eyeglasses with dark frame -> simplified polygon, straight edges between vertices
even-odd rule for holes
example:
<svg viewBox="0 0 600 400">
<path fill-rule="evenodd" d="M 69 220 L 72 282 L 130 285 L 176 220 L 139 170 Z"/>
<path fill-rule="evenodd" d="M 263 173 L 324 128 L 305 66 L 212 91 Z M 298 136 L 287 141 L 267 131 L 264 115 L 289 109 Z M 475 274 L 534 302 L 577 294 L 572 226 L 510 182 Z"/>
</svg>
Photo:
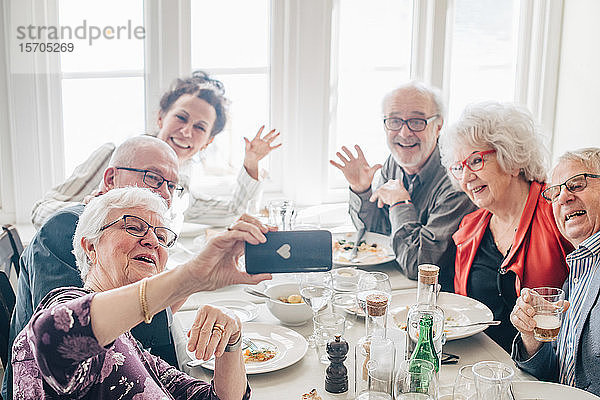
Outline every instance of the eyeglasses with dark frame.
<svg viewBox="0 0 600 400">
<path fill-rule="evenodd" d="M 171 194 L 175 193 L 176 196 L 180 197 L 185 189 L 182 186 L 172 181 L 170 181 L 164 178 L 159 174 L 153 171 L 149 170 L 140 169 L 127 167 L 114 167 L 117 169 L 138 172 L 144 173 L 143 180 L 144 183 L 151 188 L 155 189 L 159 189 L 164 182 L 166 182 L 167 188 Z"/>
<path fill-rule="evenodd" d="M 124 224 L 124 230 L 131 235 L 137 237 L 145 237 L 151 227 L 158 240 L 159 245 L 166 248 L 172 247 L 176 242 L 178 235 L 173 231 L 166 227 L 158 226 L 152 226 L 141 218 L 136 216 L 126 214 L 116 220 L 101 227 L 99 231 L 101 232 L 119 222 L 122 220 Z"/>
<path fill-rule="evenodd" d="M 487 150 L 483 151 L 475 152 L 470 155 L 464 160 L 456 163 L 450 166 L 449 170 L 456 180 L 461 180 L 464 174 L 464 167 L 467 167 L 470 171 L 475 172 L 481 170 L 484 166 L 484 155 L 496 153 L 496 150 Z"/>
<path fill-rule="evenodd" d="M 558 185 L 554 185 L 549 187 L 542 192 L 542 197 L 551 203 L 557 200 L 561 192 L 563 185 L 569 192 L 574 193 L 583 191 L 587 186 L 587 178 L 600 178 L 600 175 L 588 173 L 583 173 L 572 176 L 563 183 Z"/>
<path fill-rule="evenodd" d="M 422 118 L 410 118 L 406 120 L 401 118 L 395 117 L 384 118 L 384 126 L 389 130 L 393 131 L 397 131 L 401 130 L 403 125 L 406 124 L 409 130 L 413 132 L 420 132 L 426 129 L 427 125 L 434 120 L 439 117 L 439 114 L 436 114 L 426 119 Z"/>
</svg>

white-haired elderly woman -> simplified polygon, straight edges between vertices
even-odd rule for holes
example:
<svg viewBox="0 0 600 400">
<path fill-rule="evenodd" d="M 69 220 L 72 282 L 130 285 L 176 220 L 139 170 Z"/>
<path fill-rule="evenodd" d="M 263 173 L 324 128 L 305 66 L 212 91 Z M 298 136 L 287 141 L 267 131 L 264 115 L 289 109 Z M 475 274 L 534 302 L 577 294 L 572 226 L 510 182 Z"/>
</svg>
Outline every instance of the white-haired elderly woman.
<svg viewBox="0 0 600 400">
<path fill-rule="evenodd" d="M 553 217 L 551 205 L 542 198 L 541 193 L 545 188 L 547 154 L 531 115 L 527 110 L 514 104 L 491 102 L 469 105 L 458 121 L 440 137 L 440 148 L 443 165 L 448 168 L 453 179 L 479 209 L 465 216 L 453 238 L 457 246 L 454 285 L 456 293 L 474 298 L 484 303 L 493 311 L 494 319 L 502 321 L 501 325 L 488 328 L 485 333 L 510 353 L 511 343 L 517 332 L 510 322 L 510 313 L 522 288 L 546 286 L 560 287 L 569 272 L 564 258 L 573 248 L 558 230 Z"/>
<path fill-rule="evenodd" d="M 162 198 L 146 189 L 126 188 L 113 190 L 89 202 L 80 218 L 74 238 L 74 253 L 84 281 L 84 288 L 59 288 L 49 293 L 40 304 L 30 322 L 16 338 L 13 348 L 15 399 L 63 398 L 127 399 L 246 399 L 250 397 L 240 345 L 241 325 L 238 319 L 210 306 L 204 306 L 198 312 L 192 328 L 188 348 L 200 359 L 208 359 L 213 353 L 216 357 L 214 379 L 210 384 L 190 377 L 142 349 L 128 331 L 142 321 L 150 322 L 153 315 L 171 305 L 181 302 L 193 292 L 212 289 L 251 278 L 237 268 L 237 260 L 243 251 L 244 241 L 255 244 L 265 241 L 266 227 L 253 220 L 239 221 L 227 232 L 210 241 L 204 251 L 192 261 L 172 270 L 164 271 L 169 248 L 178 236 L 165 226 L 166 204 Z M 256 275 L 255 281 L 266 279 L 268 275 Z"/>
</svg>

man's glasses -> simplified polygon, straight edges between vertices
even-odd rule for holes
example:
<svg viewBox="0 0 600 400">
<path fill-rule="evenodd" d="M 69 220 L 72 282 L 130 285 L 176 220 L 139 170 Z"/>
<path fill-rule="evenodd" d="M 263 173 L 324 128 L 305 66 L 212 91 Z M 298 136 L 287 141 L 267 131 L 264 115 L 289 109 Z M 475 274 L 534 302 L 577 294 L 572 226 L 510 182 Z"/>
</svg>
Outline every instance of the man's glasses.
<svg viewBox="0 0 600 400">
<path fill-rule="evenodd" d="M 149 229 L 152 229 L 158 240 L 159 245 L 166 248 L 172 247 L 176 241 L 177 237 L 176 233 L 168 228 L 159 226 L 154 227 L 139 217 L 131 215 L 124 215 L 116 220 L 101 227 L 100 232 L 121 221 L 123 221 L 125 231 L 131 235 L 137 237 L 143 237 L 148 233 Z"/>
<path fill-rule="evenodd" d="M 426 129 L 427 125 L 438 117 L 440 115 L 436 114 L 427 119 L 419 118 L 412 118 L 405 120 L 401 118 L 394 117 L 388 118 L 384 118 L 384 126 L 389 130 L 394 131 L 400 131 L 405 123 L 410 131 L 415 132 L 420 132 Z"/>
<path fill-rule="evenodd" d="M 574 176 L 568 179 L 564 183 L 557 185 L 551 186 L 546 189 L 542 192 L 542 196 L 549 202 L 555 202 L 560 195 L 563 185 L 569 192 L 574 193 L 583 191 L 587 186 L 587 178 L 600 178 L 600 175 L 593 174 L 589 173 L 582 173 Z"/>
<path fill-rule="evenodd" d="M 179 197 L 183 194 L 184 188 L 180 185 L 172 181 L 167 180 L 157 173 L 150 170 L 146 170 L 134 168 L 124 167 L 116 167 L 116 169 L 125 170 L 144 173 L 143 182 L 149 187 L 155 189 L 159 189 L 164 182 L 166 183 L 168 191 L 173 195 L 174 194 Z"/>
<path fill-rule="evenodd" d="M 496 152 L 496 150 L 487 150 L 473 153 L 468 157 L 464 160 L 456 163 L 452 165 L 449 169 L 451 173 L 457 180 L 461 180 L 464 174 L 464 168 L 466 167 L 473 172 L 481 170 L 484 166 L 484 155 L 491 154 Z"/>
</svg>

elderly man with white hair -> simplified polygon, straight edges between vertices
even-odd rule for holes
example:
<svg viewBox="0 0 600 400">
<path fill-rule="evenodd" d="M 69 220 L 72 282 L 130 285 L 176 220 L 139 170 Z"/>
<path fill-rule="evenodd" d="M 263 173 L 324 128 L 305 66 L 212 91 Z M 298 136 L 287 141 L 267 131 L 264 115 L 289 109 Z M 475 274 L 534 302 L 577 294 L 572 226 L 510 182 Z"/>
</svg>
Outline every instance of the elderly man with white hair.
<svg viewBox="0 0 600 400">
<path fill-rule="evenodd" d="M 414 81 L 401 86 L 387 94 L 383 101 L 383 125 L 387 144 L 391 153 L 384 164 L 369 165 L 359 145 L 355 145 L 356 157 L 346 146 L 341 147 L 344 154 L 337 152 L 339 162 L 331 160 L 331 164 L 342 171 L 350 187 L 350 215 L 356 228 L 391 236 L 397 263 L 409 279 L 417 279 L 418 265 L 428 263 L 440 266 L 440 283 L 444 290 L 451 291 L 453 287 L 455 246 L 450 237 L 456 230 L 463 216 L 475 210 L 474 206 L 461 191 L 453 187 L 440 161 L 438 140 L 444 121 L 445 107 L 439 91 L 420 82 Z"/>
<path fill-rule="evenodd" d="M 541 195 L 552 204 L 554 218 L 559 229 L 576 249 L 566 257 L 570 272 L 563 287 L 569 300 L 565 306 L 565 312 L 558 339 L 555 343 L 537 341 L 532 334 L 537 322 L 533 319 L 535 311 L 532 305 L 532 296 L 528 288 L 523 290 L 511 314 L 511 321 L 520 333 L 513 342 L 512 357 L 518 366 L 540 379 L 563 383 L 600 395 L 600 367 L 598 363 L 600 352 L 600 158 L 600 148 L 587 148 L 565 153 L 560 157 L 551 174 L 551 184 Z"/>
</svg>

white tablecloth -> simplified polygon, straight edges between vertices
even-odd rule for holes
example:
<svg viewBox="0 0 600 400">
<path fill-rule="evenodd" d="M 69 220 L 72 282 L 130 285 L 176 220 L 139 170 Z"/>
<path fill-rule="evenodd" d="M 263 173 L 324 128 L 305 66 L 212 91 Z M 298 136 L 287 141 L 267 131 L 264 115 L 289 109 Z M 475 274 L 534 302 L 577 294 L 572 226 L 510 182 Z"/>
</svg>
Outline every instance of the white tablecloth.
<svg viewBox="0 0 600 400">
<path fill-rule="evenodd" d="M 304 358 L 297 363 L 284 369 L 268 373 L 248 376 L 253 392 L 253 399 L 300 399 L 302 394 L 316 388 L 323 399 L 354 399 L 354 346 L 359 338 L 364 335 L 364 324 L 360 319 L 343 335 L 351 347 L 345 364 L 349 373 L 349 391 L 344 394 L 336 395 L 325 392 L 324 383 L 326 365 L 319 363 L 314 349 L 309 348 Z M 443 365 L 440 374 L 440 386 L 451 386 L 460 367 L 483 360 L 497 360 L 513 366 L 510 356 L 499 346 L 483 333 L 480 333 L 468 338 L 447 342 L 442 350 L 461 356 L 459 363 L 454 365 Z M 195 377 L 210 381 L 212 372 L 201 367 L 190 368 L 186 364 L 190 359 L 185 350 L 187 339 L 185 332 L 193 320 L 195 312 L 194 310 L 176 312 L 172 328 L 178 359 L 182 370 Z M 241 285 L 222 289 L 214 292 L 205 292 L 194 295 L 194 303 L 231 299 L 241 299 L 257 301 L 255 297 L 245 294 Z M 269 313 L 265 304 L 259 304 L 259 316 L 253 321 L 281 326 L 279 321 Z M 290 328 L 306 337 L 313 331 L 312 322 L 302 326 Z M 515 380 L 530 380 L 534 378 L 515 368 Z"/>
</svg>

